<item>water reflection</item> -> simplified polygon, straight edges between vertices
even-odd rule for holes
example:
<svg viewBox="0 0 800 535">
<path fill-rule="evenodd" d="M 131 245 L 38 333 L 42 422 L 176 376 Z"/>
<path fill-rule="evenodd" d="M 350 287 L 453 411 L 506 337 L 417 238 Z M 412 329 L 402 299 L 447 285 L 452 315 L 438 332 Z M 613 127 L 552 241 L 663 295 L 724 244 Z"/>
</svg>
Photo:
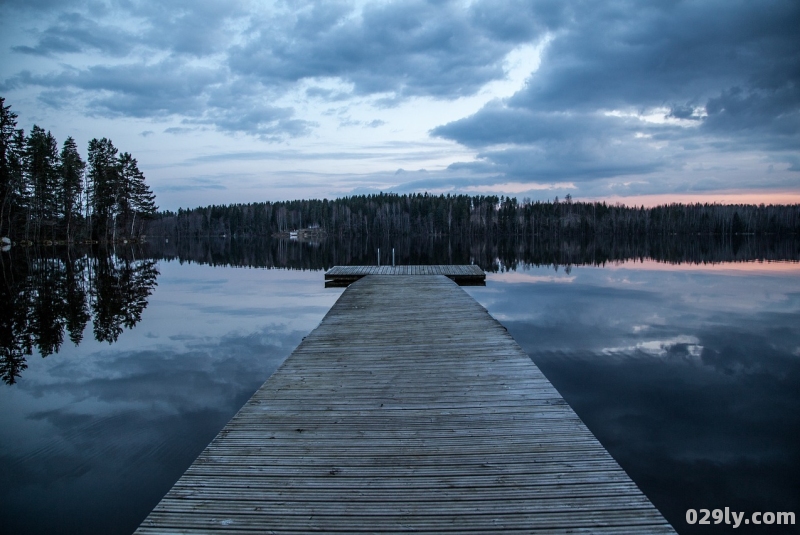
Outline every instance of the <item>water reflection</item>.
<svg viewBox="0 0 800 535">
<path fill-rule="evenodd" d="M 370 236 L 364 239 L 329 239 L 318 241 L 296 241 L 276 239 L 229 239 L 175 240 L 153 239 L 148 245 L 149 254 L 154 258 L 166 259 L 220 266 L 255 267 L 322 270 L 338 265 L 391 265 L 393 251 L 397 265 L 474 264 L 489 272 L 512 270 L 527 266 L 566 266 L 588 265 L 601 266 L 610 263 L 635 259 L 641 261 L 646 259 L 673 264 L 698 264 L 764 261 L 800 261 L 800 241 L 793 236 L 781 238 L 770 236 L 759 237 L 738 235 L 728 239 L 712 236 L 698 236 L 694 238 L 667 236 L 640 238 L 633 237 L 584 240 L 537 237 L 526 239 L 514 236 L 461 238 L 437 235 L 423 236 Z"/>
<path fill-rule="evenodd" d="M 155 259 L 137 259 L 132 249 L 117 255 L 84 253 L 79 255 L 72 249 L 43 252 L 36 249 L 28 249 L 0 256 L 0 267 L 3 279 L 0 285 L 0 300 L 5 304 L 0 310 L 0 374 L 5 383 L 12 385 L 27 367 L 27 358 L 36 349 L 43 358 L 59 352 L 66 334 L 75 346 L 81 343 L 87 323 L 92 320 L 94 338 L 98 341 L 111 343 L 116 341 L 125 328 L 133 328 L 140 320 L 149 296 L 157 285 L 158 272 Z"/>
<path fill-rule="evenodd" d="M 486 288 L 467 289 L 505 326 L 603 444 L 680 533 L 725 533 L 731 526 L 687 525 L 684 517 L 687 508 L 729 508 L 740 511 L 796 511 L 800 498 L 796 478 L 800 465 L 797 438 L 800 434 L 800 303 L 800 267 L 795 263 L 758 265 L 760 270 L 745 270 L 736 265 L 698 266 L 678 270 L 638 263 L 601 269 L 575 268 L 569 274 L 545 268 L 489 275 Z M 739 526 L 737 533 L 759 532 L 758 526 Z M 772 526 L 775 533 L 793 532 Z"/>
<path fill-rule="evenodd" d="M 783 260 L 800 261 L 800 242 L 793 237 L 786 238 L 742 236 L 724 239 L 712 236 L 700 236 L 695 239 L 671 236 L 641 238 L 574 240 L 535 237 L 525 240 L 515 236 L 458 238 L 431 236 L 370 236 L 363 240 L 348 239 L 313 241 L 270 239 L 151 240 L 151 242 L 113 251 L 78 251 L 64 248 L 48 249 L 16 249 L 0 254 L 3 282 L 0 286 L 0 300 L 8 304 L 0 310 L 0 375 L 5 383 L 13 385 L 27 366 L 27 358 L 36 349 L 44 358 L 60 351 L 66 334 L 75 346 L 80 344 L 90 319 L 95 340 L 114 343 L 125 329 L 130 329 L 138 323 L 159 277 L 156 262 L 160 259 L 220 266 L 279 268 L 321 270 L 337 265 L 366 265 L 391 263 L 393 255 L 397 264 L 476 264 L 489 272 L 508 272 L 534 266 L 563 266 L 567 274 L 575 265 L 600 265 L 629 260 L 642 262 L 646 260 L 684 265 Z"/>
<path fill-rule="evenodd" d="M 102 535 L 131 533 L 214 436 L 329 310 L 342 290 L 325 290 L 320 273 L 282 270 L 227 269 L 160 261 L 158 282 L 135 328 L 123 332 L 113 344 L 94 340 L 90 324 L 79 347 L 65 339 L 58 355 L 40 359 L 36 347 L 17 383 L 0 391 L 0 533 Z"/>
<path fill-rule="evenodd" d="M 131 533 L 209 441 L 325 314 L 342 290 L 324 290 L 322 273 L 307 270 L 342 264 L 374 263 L 375 243 L 294 243 L 271 239 L 260 244 L 224 241 L 151 244 L 149 250 L 118 251 L 117 256 L 61 250 L 47 256 L 21 249 L 2 254 L 1 321 L 4 348 L 3 364 L 15 386 L 0 390 L 0 533 Z M 800 467 L 796 437 L 800 435 L 800 283 L 796 241 L 752 242 L 735 250 L 722 242 L 705 249 L 694 242 L 669 244 L 662 256 L 626 257 L 629 252 L 646 250 L 642 244 L 606 249 L 565 242 L 552 249 L 505 243 L 449 244 L 444 237 L 395 245 L 398 263 L 455 263 L 474 258 L 495 267 L 486 287 L 467 289 L 504 324 L 613 455 L 681 533 L 716 533 L 721 526 L 686 526 L 682 516 L 687 508 L 734 507 L 741 511 L 795 510 L 800 497 L 794 475 Z M 607 263 L 604 269 L 580 267 L 579 261 Z M 230 265 L 291 268 L 295 269 L 230 269 Z M 608 264 L 611 259 L 637 258 L 634 264 Z M 733 256 L 734 264 L 705 264 Z M 793 260 L 784 264 L 744 260 Z"/>
</svg>

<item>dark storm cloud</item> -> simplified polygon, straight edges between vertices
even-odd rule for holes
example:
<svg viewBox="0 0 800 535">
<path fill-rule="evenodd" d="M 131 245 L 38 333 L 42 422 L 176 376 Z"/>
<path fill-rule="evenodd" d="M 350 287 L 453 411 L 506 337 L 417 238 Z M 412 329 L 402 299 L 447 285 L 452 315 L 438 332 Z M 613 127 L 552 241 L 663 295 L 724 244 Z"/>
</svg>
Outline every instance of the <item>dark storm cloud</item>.
<svg viewBox="0 0 800 535">
<path fill-rule="evenodd" d="M 710 98 L 705 105 L 708 116 L 703 125 L 704 130 L 720 134 L 729 132 L 740 137 L 747 143 L 754 143 L 767 150 L 796 150 L 800 141 L 800 77 L 793 82 L 772 91 L 746 90 L 737 86 L 721 92 L 718 96 Z"/>
<path fill-rule="evenodd" d="M 433 129 L 432 134 L 478 149 L 501 143 L 516 145 L 520 150 L 485 152 L 483 157 L 503 168 L 527 170 L 529 176 L 552 175 L 553 164 L 561 166 L 562 174 L 580 180 L 632 173 L 648 173 L 664 168 L 642 141 L 642 135 L 676 144 L 665 156 L 676 159 L 674 168 L 681 166 L 680 149 L 795 151 L 800 141 L 800 4 L 789 0 L 777 0 L 761 3 L 699 2 L 643 2 L 563 3 L 567 17 L 554 17 L 548 26 L 552 39 L 544 51 L 540 68 L 530 77 L 524 89 L 502 103 L 492 102 L 474 115 Z M 665 116 L 695 124 L 681 128 L 606 114 L 613 109 L 635 114 L 660 108 L 669 109 Z M 630 166 L 630 155 L 640 155 L 639 161 Z"/>
<path fill-rule="evenodd" d="M 36 44 L 11 47 L 18 52 L 51 56 L 94 50 L 111 56 L 126 55 L 137 45 L 167 51 L 174 55 L 202 56 L 223 51 L 235 33 L 228 28 L 230 21 L 246 14 L 239 1 L 218 2 L 213 0 L 198 1 L 178 0 L 166 3 L 145 0 L 134 2 L 111 2 L 107 4 L 92 2 L 70 2 L 68 7 L 62 2 L 39 1 L 35 2 L 11 2 L 12 7 L 22 11 L 39 11 L 38 16 L 45 18 L 55 14 L 54 20 L 43 30 L 33 34 Z M 57 12 L 66 7 L 65 11 Z"/>
<path fill-rule="evenodd" d="M 572 1 L 573 18 L 556 30 L 553 40 L 545 52 L 541 67 L 527 88 L 511 99 L 511 106 L 538 109 L 604 109 L 682 104 L 703 105 L 710 98 L 738 84 L 743 84 L 751 90 L 773 91 L 798 83 L 800 60 L 797 55 L 800 44 L 796 29 L 800 18 L 800 6 L 791 0 L 776 0 L 758 3 L 714 1 L 700 2 L 644 2 L 623 0 L 585 5 Z"/>
<path fill-rule="evenodd" d="M 254 24 L 252 40 L 230 50 L 230 64 L 233 71 L 256 77 L 269 85 L 295 82 L 304 78 L 337 77 L 352 83 L 357 94 L 393 93 L 398 97 L 424 95 L 448 98 L 472 94 L 489 81 L 503 78 L 502 60 L 515 44 L 534 39 L 541 25 L 525 23 L 525 18 L 514 20 L 510 10 L 492 10 L 479 3 L 467 11 L 454 2 L 428 2 L 414 1 L 369 5 L 358 15 L 345 4 L 311 4 L 305 8 L 282 16 L 261 20 Z"/>
<path fill-rule="evenodd" d="M 795 0 L 766 0 L 758 3 L 715 0 L 701 2 L 612 0 L 605 2 L 561 0 L 491 2 L 407 1 L 368 3 L 362 10 L 347 2 L 282 2 L 261 11 L 241 2 L 175 0 L 168 3 L 146 0 L 64 5 L 40 0 L 5 3 L 15 15 L 33 22 L 18 25 L 26 41 L 11 46 L 11 54 L 43 56 L 67 63 L 80 53 L 89 60 L 80 64 L 62 63 L 52 71 L 15 72 L 0 83 L 0 91 L 40 86 L 40 102 L 50 106 L 84 106 L 96 115 L 177 119 L 183 127 L 207 127 L 233 133 L 246 133 L 271 141 L 310 134 L 317 123 L 296 118 L 294 108 L 274 102 L 296 90 L 308 98 L 334 102 L 371 94 L 375 107 L 394 107 L 416 96 L 450 99 L 477 94 L 489 82 L 506 78 L 504 59 L 519 45 L 534 45 L 545 39 L 540 66 L 518 93 L 501 102 L 493 102 L 471 116 L 437 127 L 430 133 L 480 150 L 483 160 L 460 168 L 529 179 L 563 177 L 577 181 L 681 169 L 689 153 L 755 150 L 773 153 L 769 160 L 794 169 L 800 132 L 800 4 Z M 633 116 L 654 111 L 683 126 L 642 121 Z M 341 88 L 320 87 L 319 79 L 341 81 Z M 58 98 L 61 91 L 81 91 L 81 98 Z M 355 124 L 344 118 L 343 126 L 379 126 L 379 122 Z M 655 150 L 648 139 L 666 146 Z M 607 115 L 613 109 L 625 114 Z"/>
<path fill-rule="evenodd" d="M 454 139 L 465 145 L 476 148 L 511 144 L 510 148 L 482 150 L 478 155 L 481 161 L 470 163 L 457 163 L 450 166 L 451 170 L 468 170 L 497 173 L 510 178 L 527 178 L 545 181 L 559 179 L 589 180 L 617 176 L 650 173 L 665 167 L 664 156 L 650 147 L 644 138 L 636 138 L 635 133 L 644 134 L 655 130 L 652 126 L 643 125 L 636 119 L 609 116 L 599 113 L 553 112 L 525 109 L 513 109 L 495 101 L 472 116 L 434 129 L 433 135 Z M 674 158 L 670 165 L 676 165 L 680 159 Z M 624 145 L 618 142 L 624 138 Z"/>
<path fill-rule="evenodd" d="M 37 75 L 24 71 L 5 81 L 5 87 L 38 86 L 48 88 L 73 88 L 90 91 L 93 112 L 98 115 L 144 117 L 162 116 L 177 113 L 194 114 L 203 102 L 203 91 L 210 85 L 221 81 L 220 74 L 212 69 L 188 66 L 173 59 L 153 64 L 137 63 L 109 66 L 93 66 L 83 70 L 68 69 L 60 73 Z"/>
<path fill-rule="evenodd" d="M 43 92 L 44 101 L 58 107 L 65 103 L 54 95 L 72 88 L 88 91 L 92 115 L 111 117 L 136 117 L 145 118 L 182 116 L 185 127 L 193 125 L 210 126 L 225 132 L 243 132 L 270 140 L 306 135 L 314 123 L 293 118 L 294 110 L 289 107 L 277 107 L 270 104 L 254 88 L 240 89 L 237 85 L 228 83 L 220 71 L 212 68 L 192 66 L 175 59 L 169 59 L 155 64 L 139 63 L 109 66 L 95 66 L 82 70 L 70 70 L 55 74 L 35 75 L 25 71 L 5 81 L 4 87 L 39 86 L 57 91 Z"/>
<path fill-rule="evenodd" d="M 62 13 L 54 24 L 41 32 L 35 45 L 31 46 L 23 45 L 11 47 L 13 51 L 28 54 L 46 56 L 93 51 L 99 51 L 112 56 L 126 56 L 138 40 L 131 34 L 116 28 L 99 24 L 95 21 L 89 19 L 78 13 Z"/>
<path fill-rule="evenodd" d="M 649 174 L 667 166 L 662 157 L 632 142 L 630 147 L 614 147 L 602 140 L 583 140 L 579 139 L 566 143 L 548 143 L 535 149 L 523 147 L 478 153 L 478 157 L 490 162 L 508 178 L 532 178 L 543 181 L 565 180 L 584 181 L 610 177 Z M 675 166 L 672 161 L 669 166 Z"/>
<path fill-rule="evenodd" d="M 173 54 L 195 56 L 200 57 L 224 51 L 237 34 L 229 25 L 247 14 L 243 6 L 244 2 L 237 0 L 229 0 L 222 2 L 215 0 L 173 0 L 169 2 L 148 1 L 131 4 L 131 14 L 147 21 L 142 31 L 142 38 L 149 46 L 169 51 Z"/>
<path fill-rule="evenodd" d="M 3 88 L 37 85 L 79 88 L 101 94 L 89 100 L 103 114 L 149 117 L 184 114 L 192 123 L 211 124 L 224 131 L 246 132 L 265 137 L 306 135 L 315 124 L 278 116 L 278 109 L 253 105 L 254 94 L 261 93 L 273 99 L 287 92 L 299 80 L 333 77 L 353 86 L 353 93 L 311 87 L 306 90 L 308 97 L 337 100 L 368 94 L 386 93 L 383 106 L 394 106 L 411 96 L 426 95 L 449 98 L 473 94 L 487 82 L 505 77 L 502 61 L 514 46 L 537 39 L 547 26 L 522 5 L 474 3 L 468 10 L 456 2 L 391 2 L 366 6 L 361 12 L 348 3 L 308 3 L 274 7 L 263 13 L 248 12 L 237 2 L 172 2 L 168 4 L 144 1 L 111 4 L 99 13 L 116 26 L 97 20 L 94 8 L 72 6 L 73 11 L 57 15 L 27 43 L 14 46 L 14 52 L 59 57 L 86 51 L 127 58 L 125 64 L 100 63 L 82 68 L 63 67 L 62 71 L 36 76 L 20 73 L 5 80 Z M 215 56 L 214 73 L 204 73 L 192 59 Z M 58 9 L 42 5 L 42 17 Z M 153 54 L 167 58 L 152 62 Z M 202 111 L 208 106 L 214 108 L 210 114 Z M 552 13 L 542 19 L 558 19 Z M 375 122 L 364 126 L 380 126 Z"/>
<path fill-rule="evenodd" d="M 252 105 L 235 108 L 216 106 L 211 106 L 201 117 L 185 119 L 185 124 L 192 124 L 211 125 L 222 131 L 235 132 L 242 132 L 258 136 L 268 141 L 278 141 L 285 137 L 296 137 L 308 134 L 315 123 L 308 121 L 293 119 L 294 112 L 293 108 L 280 108 L 262 103 L 253 103 Z"/>
<path fill-rule="evenodd" d="M 44 11 L 48 11 L 54 8 L 63 7 L 64 2 L 60 0 L 4 0 L 2 3 L 3 6 L 9 8 L 24 11 L 36 11 L 40 10 Z M 81 4 L 84 2 L 73 2 L 73 4 Z"/>
<path fill-rule="evenodd" d="M 235 24 L 245 15 L 238 2 L 190 1 L 164 3 L 144 1 L 115 3 L 104 6 L 69 6 L 72 11 L 59 14 L 56 6 L 39 5 L 15 6 L 28 11 L 41 10 L 38 16 L 52 19 L 43 30 L 32 34 L 33 42 L 13 47 L 13 52 L 68 59 L 74 53 L 98 53 L 115 61 L 100 61 L 85 67 L 74 67 L 62 62 L 59 70 L 43 73 L 19 72 L 0 83 L 0 90 L 41 87 L 40 102 L 54 108 L 84 106 L 88 114 L 107 117 L 178 118 L 184 125 L 171 129 L 208 126 L 224 132 L 249 134 L 273 141 L 307 134 L 315 123 L 296 119 L 292 108 L 272 105 L 276 94 L 253 80 L 246 80 L 231 74 L 224 62 L 195 60 L 214 54 L 221 55 L 239 34 Z"/>
</svg>

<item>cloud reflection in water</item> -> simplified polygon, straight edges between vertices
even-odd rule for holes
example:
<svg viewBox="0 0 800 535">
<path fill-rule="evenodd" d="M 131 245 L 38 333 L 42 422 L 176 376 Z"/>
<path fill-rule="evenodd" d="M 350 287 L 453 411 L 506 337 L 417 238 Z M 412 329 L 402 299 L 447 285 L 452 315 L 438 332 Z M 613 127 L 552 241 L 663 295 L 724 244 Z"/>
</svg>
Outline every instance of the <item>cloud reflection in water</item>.
<svg viewBox="0 0 800 535">
<path fill-rule="evenodd" d="M 487 287 L 468 290 L 494 315 L 498 317 L 608 450 L 681 533 L 714 533 L 720 526 L 687 526 L 684 515 L 687 508 L 730 508 L 741 511 L 796 511 L 800 493 L 793 475 L 800 472 L 800 452 L 797 447 L 800 425 L 800 361 L 796 350 L 800 345 L 799 265 L 789 270 L 784 263 L 771 273 L 767 266 L 759 272 L 705 270 L 702 266 L 676 270 L 631 268 L 573 268 L 569 275 L 555 275 L 551 269 L 531 269 L 528 275 L 536 284 L 518 284 L 519 276 L 490 275 Z"/>
<path fill-rule="evenodd" d="M 131 533 L 211 439 L 322 318 L 342 290 L 325 290 L 319 273 L 214 268 L 161 262 L 159 284 L 137 328 L 124 331 L 113 346 L 85 337 L 80 347 L 66 343 L 58 354 L 43 359 L 35 353 L 17 383 L 0 390 L 0 499 L 4 533 Z"/>
</svg>

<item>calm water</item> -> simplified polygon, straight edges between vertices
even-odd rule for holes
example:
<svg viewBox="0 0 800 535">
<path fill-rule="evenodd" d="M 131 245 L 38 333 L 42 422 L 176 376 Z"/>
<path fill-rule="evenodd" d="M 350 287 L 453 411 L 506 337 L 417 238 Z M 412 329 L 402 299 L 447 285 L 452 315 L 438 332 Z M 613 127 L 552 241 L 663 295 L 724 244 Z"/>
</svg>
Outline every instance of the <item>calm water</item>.
<svg viewBox="0 0 800 535">
<path fill-rule="evenodd" d="M 0 530 L 5 533 L 130 533 L 218 431 L 324 315 L 343 290 L 323 288 L 322 271 L 235 268 L 160 261 L 145 269 L 143 260 L 127 260 L 127 266 L 97 264 L 90 275 L 63 279 L 52 292 L 63 297 L 63 318 L 46 318 L 32 306 L 37 324 L 62 325 L 62 342 L 56 345 L 57 333 L 34 340 L 33 352 L 11 384 L 0 384 Z M 729 533 L 732 527 L 687 526 L 683 518 L 687 508 L 800 512 L 800 447 L 800 265 L 796 263 L 744 263 L 689 267 L 647 262 L 567 270 L 542 267 L 490 274 L 486 287 L 466 289 L 506 326 L 602 442 L 681 533 Z M 69 298 L 76 279 L 86 291 L 86 320 L 79 347 L 74 345 L 69 327 L 81 324 Z M 146 292 L 136 292 L 136 275 L 147 282 L 151 268 L 156 275 Z M 100 283 L 103 268 L 117 274 L 112 283 Z M 42 359 L 36 345 L 60 350 Z M 782 533 L 777 526 L 762 526 L 756 533 Z"/>
<path fill-rule="evenodd" d="M 732 526 L 687 526 L 685 519 L 686 509 L 730 508 L 734 511 L 793 511 L 800 514 L 800 281 L 799 264 L 732 264 L 701 267 L 682 267 L 650 262 L 598 268 L 576 268 L 567 273 L 541 269 L 492 275 L 486 288 L 468 290 L 506 327 L 604 445 L 680 533 L 731 533 Z M 798 533 L 798 527 L 763 526 L 756 528 L 740 526 L 734 533 Z"/>
</svg>

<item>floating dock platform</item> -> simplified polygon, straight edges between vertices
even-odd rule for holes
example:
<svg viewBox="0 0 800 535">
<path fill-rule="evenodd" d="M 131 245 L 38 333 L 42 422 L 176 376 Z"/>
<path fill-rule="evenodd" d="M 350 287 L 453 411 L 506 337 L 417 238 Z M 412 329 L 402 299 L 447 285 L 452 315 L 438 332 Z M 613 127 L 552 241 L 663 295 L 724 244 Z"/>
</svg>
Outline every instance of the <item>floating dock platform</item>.
<svg viewBox="0 0 800 535">
<path fill-rule="evenodd" d="M 485 273 L 479 266 L 473 265 L 406 265 L 404 266 L 336 266 L 325 272 L 325 287 L 345 287 L 367 275 L 443 275 L 449 278 L 461 286 L 485 286 Z"/>
<path fill-rule="evenodd" d="M 544 533 L 667 534 L 675 531 L 614 460 L 502 326 L 470 296 L 445 275 L 369 275 L 351 284 L 324 318 L 209 445 L 139 527 L 136 534 L 355 533 Z"/>
</svg>

